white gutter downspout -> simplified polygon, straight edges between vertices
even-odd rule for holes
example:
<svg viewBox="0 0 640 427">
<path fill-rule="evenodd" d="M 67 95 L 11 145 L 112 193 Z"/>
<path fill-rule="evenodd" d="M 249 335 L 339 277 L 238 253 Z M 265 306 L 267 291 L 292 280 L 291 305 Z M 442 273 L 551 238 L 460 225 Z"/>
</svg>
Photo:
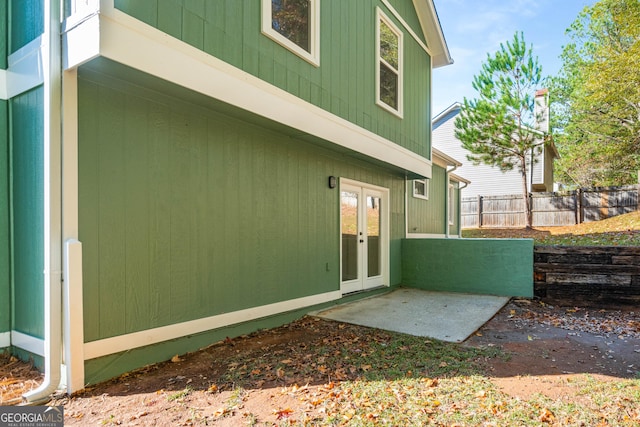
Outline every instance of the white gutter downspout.
<svg viewBox="0 0 640 427">
<path fill-rule="evenodd" d="M 45 377 L 43 384 L 36 389 L 24 394 L 23 398 L 27 404 L 37 404 L 50 400 L 50 396 L 58 387 L 61 379 L 62 319 L 62 285 L 61 196 L 61 118 L 60 109 L 61 97 L 60 12 L 61 2 L 57 0 L 44 0 L 44 32 L 42 36 L 42 54 L 44 81 L 44 232 L 44 366 Z"/>
<path fill-rule="evenodd" d="M 408 190 L 408 182 L 409 184 L 407 173 L 405 173 L 404 182 L 404 217 L 405 227 L 404 239 L 408 238 L 409 231 L 408 228 L 408 199 L 409 195 Z M 640 182 L 640 170 L 639 172 L 639 184 Z"/>
<path fill-rule="evenodd" d="M 449 238 L 450 236 L 449 213 L 450 215 L 449 208 L 450 204 L 449 203 L 449 196 L 450 174 L 458 168 L 458 165 L 453 165 L 453 169 L 446 168 L 445 179 L 445 238 Z"/>
</svg>

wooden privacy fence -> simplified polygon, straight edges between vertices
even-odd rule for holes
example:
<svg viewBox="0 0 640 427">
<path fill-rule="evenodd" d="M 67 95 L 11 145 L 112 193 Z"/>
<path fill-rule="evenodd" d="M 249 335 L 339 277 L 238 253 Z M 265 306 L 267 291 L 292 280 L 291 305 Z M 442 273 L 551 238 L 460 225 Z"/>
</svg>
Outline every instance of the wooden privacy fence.
<svg viewBox="0 0 640 427">
<path fill-rule="evenodd" d="M 584 189 L 560 193 L 530 193 L 533 217 L 533 226 L 556 226 L 571 225 L 599 220 L 638 210 L 638 186 L 630 186 Z M 463 228 L 491 227 L 496 228 L 516 228 L 525 226 L 524 207 L 521 195 L 503 195 L 499 196 L 481 196 L 461 199 L 461 220 Z"/>
</svg>

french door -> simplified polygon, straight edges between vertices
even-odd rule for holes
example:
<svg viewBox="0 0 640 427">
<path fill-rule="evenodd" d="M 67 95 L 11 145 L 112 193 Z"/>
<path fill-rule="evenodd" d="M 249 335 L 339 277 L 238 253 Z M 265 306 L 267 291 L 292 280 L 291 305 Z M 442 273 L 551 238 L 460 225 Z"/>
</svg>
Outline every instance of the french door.
<svg viewBox="0 0 640 427">
<path fill-rule="evenodd" d="M 341 290 L 343 294 L 369 289 L 389 284 L 388 279 L 388 245 L 388 189 L 368 185 L 349 180 L 341 179 L 340 188 L 341 226 Z"/>
</svg>

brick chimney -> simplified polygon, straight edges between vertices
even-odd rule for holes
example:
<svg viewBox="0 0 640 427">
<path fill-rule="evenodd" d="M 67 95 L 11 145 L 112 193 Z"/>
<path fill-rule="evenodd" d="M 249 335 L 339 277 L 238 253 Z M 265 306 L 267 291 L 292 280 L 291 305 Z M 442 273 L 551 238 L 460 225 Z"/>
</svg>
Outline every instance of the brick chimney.
<svg viewBox="0 0 640 427">
<path fill-rule="evenodd" d="M 535 96 L 535 103 L 534 112 L 536 125 L 536 129 L 549 134 L 550 129 L 549 120 L 549 90 L 545 88 L 536 91 Z"/>
</svg>

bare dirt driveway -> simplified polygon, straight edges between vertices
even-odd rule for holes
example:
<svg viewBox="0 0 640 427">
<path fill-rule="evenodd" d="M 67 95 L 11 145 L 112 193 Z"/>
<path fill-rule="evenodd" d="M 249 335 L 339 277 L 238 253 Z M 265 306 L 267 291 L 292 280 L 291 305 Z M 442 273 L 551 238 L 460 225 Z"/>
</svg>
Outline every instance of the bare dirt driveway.
<svg viewBox="0 0 640 427">
<path fill-rule="evenodd" d="M 600 380 L 615 382 L 627 378 L 637 378 L 640 370 L 640 317 L 636 312 L 553 307 L 537 301 L 513 300 L 474 335 L 461 345 L 447 345 L 423 339 L 413 340 L 394 337 L 383 331 L 307 317 L 285 326 L 217 343 L 201 351 L 176 357 L 171 361 L 151 366 L 92 387 L 71 397 L 59 395 L 51 403 L 65 407 L 65 425 L 328 425 L 375 425 L 382 420 L 385 405 L 408 411 L 413 410 L 407 396 L 415 387 L 406 378 L 420 378 L 423 396 L 417 410 L 438 412 L 447 405 L 443 397 L 433 398 L 435 386 L 450 378 L 472 388 L 469 371 L 488 379 L 503 395 L 525 400 L 537 395 L 580 405 L 586 397 L 577 395 L 572 384 L 585 374 Z M 361 401 L 362 392 L 345 386 L 374 371 L 381 371 L 379 377 L 391 384 L 386 389 L 394 399 L 394 403 L 379 403 L 355 422 L 356 407 L 367 406 Z M 0 389 L 17 391 L 21 380 L 26 388 L 35 384 L 16 363 L 7 360 L 3 366 L 13 366 L 13 373 L 0 371 Z M 506 400 L 503 396 L 496 404 L 479 406 L 481 410 L 498 412 Z M 533 418 L 551 425 L 563 425 L 544 413 Z M 479 353 L 469 353 L 467 360 L 447 354 L 484 349 Z M 394 355 L 406 352 L 406 366 L 398 363 Z M 453 402 L 447 410 L 461 410 L 466 403 Z M 638 413 L 624 413 L 623 417 L 640 422 Z M 487 392 L 474 391 L 476 397 Z"/>
</svg>

